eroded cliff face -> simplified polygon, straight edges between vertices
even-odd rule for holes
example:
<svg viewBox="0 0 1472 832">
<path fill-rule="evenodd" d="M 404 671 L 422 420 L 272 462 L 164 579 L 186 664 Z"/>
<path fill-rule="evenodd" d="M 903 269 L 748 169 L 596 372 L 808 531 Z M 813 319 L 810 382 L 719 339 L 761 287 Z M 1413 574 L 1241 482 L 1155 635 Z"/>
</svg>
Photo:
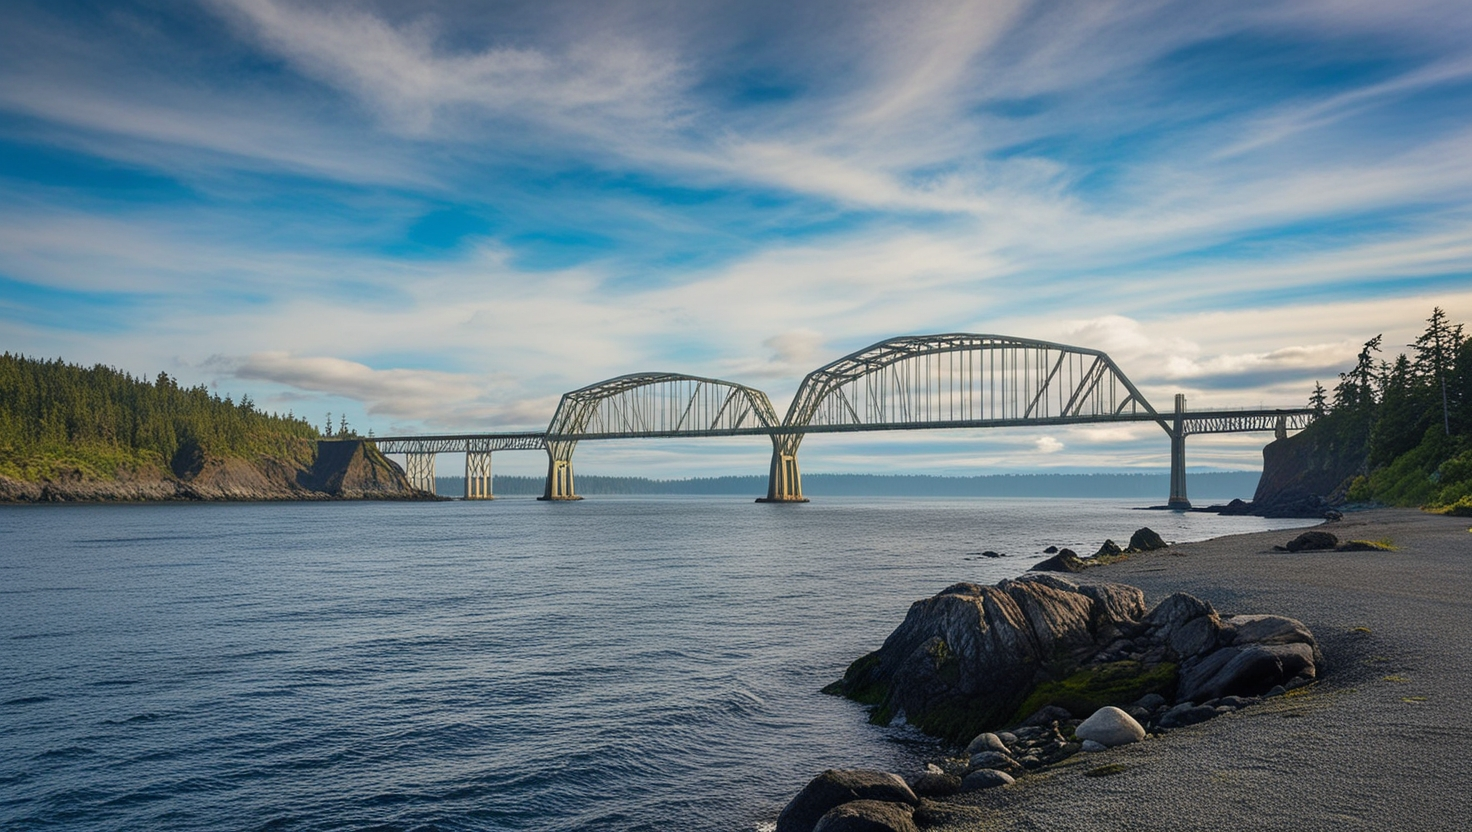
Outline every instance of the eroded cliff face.
<svg viewBox="0 0 1472 832">
<path fill-rule="evenodd" d="M 302 481 L 304 485 L 316 492 L 340 499 L 434 499 L 433 495 L 413 488 L 408 481 L 402 468 L 382 454 L 374 445 L 358 440 L 322 441 L 317 443 L 317 456 L 310 470 Z"/>
<path fill-rule="evenodd" d="M 290 457 L 260 457 L 253 460 L 211 457 L 196 448 L 184 447 L 167 468 L 152 466 L 122 469 L 114 479 L 95 479 L 72 470 L 40 481 L 22 481 L 0 476 L 0 502 L 242 501 L 361 499 L 421 500 L 438 498 L 411 486 L 401 469 L 370 444 L 360 440 L 303 442 L 300 452 Z"/>
<path fill-rule="evenodd" d="M 1346 431 L 1332 429 L 1339 426 L 1320 422 L 1293 436 L 1277 440 L 1263 447 L 1264 468 L 1252 502 L 1251 513 L 1267 517 L 1319 517 L 1336 501 L 1351 478 L 1363 472 L 1366 461 L 1366 446 L 1362 435 L 1345 436 Z"/>
</svg>

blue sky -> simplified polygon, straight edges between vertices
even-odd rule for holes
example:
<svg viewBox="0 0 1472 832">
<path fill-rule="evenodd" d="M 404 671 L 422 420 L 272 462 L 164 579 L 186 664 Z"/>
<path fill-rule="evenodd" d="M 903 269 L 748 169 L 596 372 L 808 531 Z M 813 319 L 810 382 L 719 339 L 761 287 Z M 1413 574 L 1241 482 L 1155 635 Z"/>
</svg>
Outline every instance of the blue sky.
<svg viewBox="0 0 1472 832">
<path fill-rule="evenodd" d="M 561 392 L 628 371 L 669 370 L 729 378 L 766 389 L 781 409 L 807 370 L 892 334 L 969 331 L 1042 338 L 1105 349 L 1159 407 L 1185 391 L 1194 407 L 1302 403 L 1316 378 L 1329 384 L 1372 334 L 1407 344 L 1433 306 L 1472 320 L 1472 10 L 1463 2 L 1026 3 L 352 2 L 269 0 L 8 3 L 0 9 L 0 342 L 6 350 L 175 376 L 319 420 L 327 410 L 381 433 L 529 428 L 545 425 Z M 803 445 L 804 470 L 935 472 L 1162 469 L 1166 446 L 1157 427 L 813 437 Z M 579 471 L 677 476 L 764 472 L 764 441 L 617 444 L 578 451 Z M 1193 439 L 1192 466 L 1252 468 L 1265 438 L 1251 435 Z M 545 464 L 533 455 L 503 455 L 498 471 L 532 474 Z"/>
</svg>

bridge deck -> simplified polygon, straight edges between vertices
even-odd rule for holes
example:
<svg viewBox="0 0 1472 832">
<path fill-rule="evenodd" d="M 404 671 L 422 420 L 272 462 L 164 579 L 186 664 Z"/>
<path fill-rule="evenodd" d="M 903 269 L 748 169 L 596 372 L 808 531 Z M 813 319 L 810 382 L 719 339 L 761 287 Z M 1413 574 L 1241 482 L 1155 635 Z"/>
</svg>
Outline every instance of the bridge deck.
<svg viewBox="0 0 1472 832">
<path fill-rule="evenodd" d="M 786 435 L 933 429 L 991 428 L 1137 422 L 1156 422 L 1165 427 L 1174 417 L 1170 412 L 1158 415 L 1143 412 L 1112 415 L 1090 415 L 1059 417 L 900 422 L 866 425 L 828 425 L 752 427 L 710 430 L 687 430 L 659 432 L 636 431 L 557 434 L 542 432 L 519 432 L 376 437 L 371 440 L 385 453 L 419 453 L 488 452 L 508 450 L 545 450 L 548 441 L 586 441 L 649 438 L 695 438 Z M 1289 430 L 1299 430 L 1315 416 L 1314 410 L 1305 408 L 1278 409 L 1223 409 L 1188 411 L 1183 414 L 1183 432 L 1187 434 L 1275 431 L 1279 419 L 1284 419 Z"/>
</svg>

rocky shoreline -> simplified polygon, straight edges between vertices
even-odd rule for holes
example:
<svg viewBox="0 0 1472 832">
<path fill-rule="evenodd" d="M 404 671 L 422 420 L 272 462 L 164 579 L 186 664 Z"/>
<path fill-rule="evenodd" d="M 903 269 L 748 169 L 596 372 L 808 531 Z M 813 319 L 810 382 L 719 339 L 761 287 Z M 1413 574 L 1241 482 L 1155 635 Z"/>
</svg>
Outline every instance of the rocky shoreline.
<svg viewBox="0 0 1472 832">
<path fill-rule="evenodd" d="M 44 480 L 29 481 L 0 476 L 0 503 L 264 501 L 371 500 L 437 500 L 442 498 L 412 487 L 402 469 L 370 443 L 359 440 L 325 440 L 306 448 L 300 459 L 269 457 L 249 459 L 211 457 L 201 453 L 181 453 L 169 467 L 157 466 L 123 469 L 112 479 L 91 478 L 74 469 Z"/>
<path fill-rule="evenodd" d="M 798 794 L 778 821 L 777 832 L 938 829 L 953 832 L 988 829 L 1458 828 L 1449 810 L 1431 811 L 1406 824 L 1379 799 L 1379 822 L 1321 825 L 1301 819 L 1293 798 L 1321 806 L 1327 789 L 1337 800 L 1354 801 L 1365 784 L 1343 785 L 1341 755 L 1323 739 L 1321 726 L 1292 719 L 1327 707 L 1321 674 L 1331 667 L 1330 691 L 1367 683 L 1365 665 L 1382 671 L 1378 686 L 1408 684 L 1395 657 L 1356 658 L 1377 631 L 1368 623 L 1345 627 L 1344 610 L 1397 614 L 1382 602 L 1366 606 L 1365 576 L 1388 575 L 1393 596 L 1405 598 L 1408 583 L 1424 594 L 1443 595 L 1401 572 L 1408 548 L 1467 579 L 1472 561 L 1472 535 L 1455 521 L 1396 510 L 1368 512 L 1304 534 L 1260 533 L 1144 552 L 1089 573 L 1136 577 L 1149 588 L 1037 572 L 987 588 L 961 583 L 918 603 L 881 649 L 853 663 L 838 691 L 870 703 L 881 722 L 901 720 L 950 737 L 953 749 L 907 777 L 860 769 L 823 772 Z M 1243 763 L 1283 773 L 1267 785 L 1271 797 L 1239 795 L 1229 779 L 1200 783 L 1197 770 L 1235 771 Z M 979 723 L 937 722 L 932 715 L 979 698 L 997 700 L 984 720 L 990 730 L 964 733 Z M 1440 637 L 1456 631 L 1453 648 L 1468 647 L 1461 601 L 1453 619 L 1430 622 Z M 1332 592 L 1304 592 L 1307 574 L 1320 586 L 1328 564 L 1346 587 Z M 1165 665 L 1174 665 L 1175 679 L 1148 692 L 1134 684 Z M 1430 701 L 1427 696 L 1362 703 L 1398 711 Z M 1261 757 L 1266 748 L 1283 758 L 1309 757 L 1316 765 L 1281 770 L 1281 760 Z M 1448 773 L 1444 787 L 1430 790 L 1445 799 L 1462 781 Z M 1075 798 L 1078 791 L 1101 795 L 1093 811 Z M 1386 738 L 1359 750 L 1381 761 Z M 1056 646 L 1043 661 L 1027 661 L 1027 650 Z M 1218 613 L 1211 597 L 1231 599 L 1232 616 Z M 1326 649 L 1305 621 L 1331 631 Z M 1252 726 L 1255 745 L 1241 746 L 1241 726 Z M 1417 793 L 1398 801 L 1424 806 L 1431 798 Z M 1450 770 L 1466 775 L 1469 765 L 1458 755 Z M 1176 768 L 1142 766 L 1141 760 L 1171 761 Z M 1300 736 L 1309 735 L 1285 751 L 1282 736 Z M 1145 613 L 1145 594 L 1164 598 Z M 1120 667 L 1109 685 L 1101 669 Z M 1295 613 L 1293 619 L 1263 609 Z"/>
</svg>

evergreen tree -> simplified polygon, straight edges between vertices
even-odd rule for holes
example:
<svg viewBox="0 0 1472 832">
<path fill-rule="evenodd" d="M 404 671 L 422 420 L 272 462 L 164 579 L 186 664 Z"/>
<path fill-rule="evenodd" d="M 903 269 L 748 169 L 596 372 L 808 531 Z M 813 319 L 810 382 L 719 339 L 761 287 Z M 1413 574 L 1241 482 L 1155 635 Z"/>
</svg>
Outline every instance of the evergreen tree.
<svg viewBox="0 0 1472 832">
<path fill-rule="evenodd" d="M 1327 394 L 1321 383 L 1316 381 L 1314 390 L 1309 399 L 1309 407 L 1319 416 L 1323 416 L 1327 409 Z"/>
<path fill-rule="evenodd" d="M 247 395 L 237 404 L 213 394 L 203 385 L 185 389 L 165 373 L 159 373 L 152 382 L 100 365 L 89 368 L 6 353 L 0 359 L 0 471 L 9 476 L 40 476 L 53 465 L 89 467 L 102 475 L 120 465 L 169 464 L 182 449 L 193 449 L 220 456 L 291 455 L 303 452 L 299 441 L 317 439 L 318 432 L 303 420 L 258 412 Z"/>
<path fill-rule="evenodd" d="M 1450 325 L 1443 310 L 1439 307 L 1434 307 L 1431 317 L 1427 319 L 1428 326 L 1421 336 L 1411 345 L 1417 352 L 1415 363 L 1418 374 L 1431 380 L 1433 388 L 1439 390 L 1442 420 L 1445 434 L 1451 435 L 1450 408 L 1447 377 L 1453 358 L 1460 349 L 1464 340 L 1461 324 Z"/>
</svg>

